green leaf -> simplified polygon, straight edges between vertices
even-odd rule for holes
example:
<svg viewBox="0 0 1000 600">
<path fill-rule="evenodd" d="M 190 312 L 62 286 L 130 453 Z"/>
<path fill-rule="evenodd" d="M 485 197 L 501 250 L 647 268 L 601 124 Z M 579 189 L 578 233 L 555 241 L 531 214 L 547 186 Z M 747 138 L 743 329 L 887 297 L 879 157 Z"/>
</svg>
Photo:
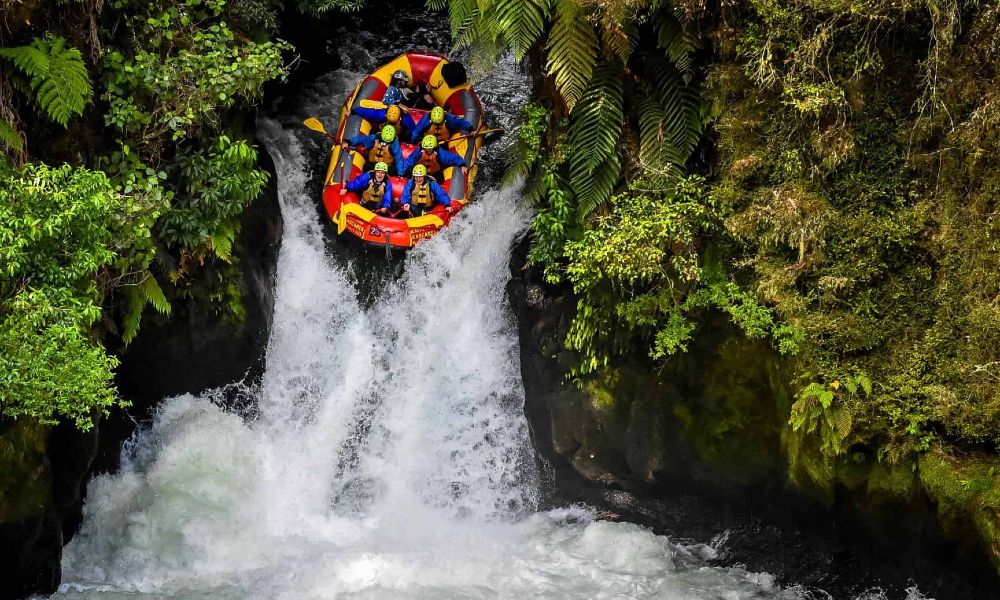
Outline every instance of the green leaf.
<svg viewBox="0 0 1000 600">
<path fill-rule="evenodd" d="M 516 60 L 521 60 L 527 51 L 541 35 L 545 27 L 547 17 L 551 7 L 551 0 L 497 0 L 494 8 L 497 22 L 501 28 L 504 36 L 514 51 Z"/>
<path fill-rule="evenodd" d="M 65 127 L 72 116 L 80 116 L 92 97 L 92 89 L 88 73 L 79 50 L 67 46 L 63 38 L 49 34 L 43 38 L 35 38 L 30 45 L 10 48 L 0 48 L 0 56 L 8 59 L 20 70 L 29 77 L 29 86 L 38 105 L 50 119 Z"/>
<path fill-rule="evenodd" d="M 16 129 L 12 123 L 0 118 L 0 145 L 18 154 L 24 151 L 24 141 L 21 132 Z"/>
<path fill-rule="evenodd" d="M 152 274 L 148 274 L 139 285 L 139 292 L 140 296 L 144 302 L 152 305 L 156 310 L 162 314 L 167 315 L 171 314 L 171 306 L 164 293 L 155 278 Z"/>
<path fill-rule="evenodd" d="M 568 135 L 571 148 L 570 157 L 570 175 L 573 188 L 580 202 L 580 214 L 585 216 L 608 199 L 621 174 L 620 151 L 624 112 L 623 83 L 623 69 L 620 62 L 613 60 L 602 63 L 596 70 L 590 85 L 574 109 L 571 117 Z"/>
<path fill-rule="evenodd" d="M 592 75 L 598 54 L 598 41 L 594 27 L 587 18 L 587 14 L 576 0 L 556 0 L 556 17 L 548 39 L 547 50 L 547 72 L 553 76 L 557 89 L 571 111 L 582 95 Z"/>
</svg>

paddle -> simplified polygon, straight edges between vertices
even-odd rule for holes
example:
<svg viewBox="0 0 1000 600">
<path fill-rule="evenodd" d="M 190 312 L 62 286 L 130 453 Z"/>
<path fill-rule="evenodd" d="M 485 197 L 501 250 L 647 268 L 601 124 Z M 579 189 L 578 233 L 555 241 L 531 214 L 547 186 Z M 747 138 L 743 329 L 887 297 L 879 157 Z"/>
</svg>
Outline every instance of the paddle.
<svg viewBox="0 0 1000 600">
<path fill-rule="evenodd" d="M 324 126 L 318 119 L 310 117 L 306 119 L 303 123 L 306 127 L 314 131 L 324 134 L 336 143 L 339 143 L 334 136 L 326 131 Z"/>
<path fill-rule="evenodd" d="M 363 108 L 372 109 L 384 109 L 388 106 L 383 102 L 369 99 L 361 99 L 359 102 L 359 106 Z"/>
<path fill-rule="evenodd" d="M 330 138 L 334 143 L 338 144 L 342 143 L 331 134 L 326 131 L 322 123 L 317 118 L 308 118 L 302 123 L 308 128 L 312 130 L 323 134 Z M 346 185 L 346 161 L 342 161 L 340 167 L 341 173 L 341 177 L 340 181 L 341 185 Z M 348 150 L 352 150 L 349 147 Z"/>
</svg>

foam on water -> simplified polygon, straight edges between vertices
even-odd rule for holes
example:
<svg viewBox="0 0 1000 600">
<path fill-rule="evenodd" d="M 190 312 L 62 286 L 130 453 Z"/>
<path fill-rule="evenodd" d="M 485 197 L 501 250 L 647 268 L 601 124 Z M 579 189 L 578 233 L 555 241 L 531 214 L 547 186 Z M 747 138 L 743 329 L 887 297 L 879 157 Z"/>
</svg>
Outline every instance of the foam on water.
<svg viewBox="0 0 1000 600">
<path fill-rule="evenodd" d="M 751 598 L 781 595 L 770 579 L 738 570 L 676 567 L 669 541 L 637 526 L 597 521 L 580 509 L 536 513 L 536 471 L 522 407 L 516 332 L 505 298 L 510 246 L 530 218 L 515 192 L 487 192 L 440 235 L 408 254 L 404 273 L 368 309 L 361 306 L 350 268 L 328 255 L 307 182 L 307 162 L 297 133 L 270 122 L 261 127 L 275 161 L 285 231 L 279 258 L 276 304 L 265 375 L 258 391 L 258 418 L 249 420 L 220 406 L 210 394 L 167 399 L 149 428 L 138 436 L 120 473 L 96 477 L 90 484 L 83 527 L 65 553 L 63 594 L 106 598 L 140 595 L 192 598 Z"/>
<path fill-rule="evenodd" d="M 62 595 L 99 598 L 490 599 L 612 599 L 635 598 L 691 599 L 812 598 L 800 588 L 780 589 L 769 575 L 705 566 L 706 549 L 680 547 L 636 525 L 599 521 L 579 507 L 538 513 L 538 477 L 523 410 L 516 329 L 505 298 L 510 248 L 531 217 L 515 191 L 484 193 L 445 230 L 407 255 L 403 276 L 385 286 L 373 303 L 362 303 L 355 272 L 366 263 L 330 255 L 318 217 L 304 130 L 264 120 L 259 132 L 275 162 L 279 200 L 285 227 L 278 263 L 275 306 L 264 374 L 251 417 L 226 408 L 216 392 L 168 399 L 126 452 L 120 473 L 96 477 L 89 485 L 83 528 L 64 552 Z M 309 110 L 330 115 L 359 74 L 334 72 L 324 84 L 340 93 L 318 97 Z"/>
</svg>

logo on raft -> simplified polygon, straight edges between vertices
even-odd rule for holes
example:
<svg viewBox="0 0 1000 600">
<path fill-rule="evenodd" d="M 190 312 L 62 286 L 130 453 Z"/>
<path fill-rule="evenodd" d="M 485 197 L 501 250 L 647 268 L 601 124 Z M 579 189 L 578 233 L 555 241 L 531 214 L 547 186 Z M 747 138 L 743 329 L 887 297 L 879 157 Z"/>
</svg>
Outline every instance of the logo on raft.
<svg viewBox="0 0 1000 600">
<path fill-rule="evenodd" d="M 366 222 L 355 215 L 349 213 L 346 220 L 346 229 L 356 236 L 359 237 L 364 237 Z"/>
<path fill-rule="evenodd" d="M 426 226 L 410 229 L 410 235 L 411 243 L 415 243 L 416 241 L 432 237 L 438 228 L 432 225 L 430 226 Z"/>
</svg>

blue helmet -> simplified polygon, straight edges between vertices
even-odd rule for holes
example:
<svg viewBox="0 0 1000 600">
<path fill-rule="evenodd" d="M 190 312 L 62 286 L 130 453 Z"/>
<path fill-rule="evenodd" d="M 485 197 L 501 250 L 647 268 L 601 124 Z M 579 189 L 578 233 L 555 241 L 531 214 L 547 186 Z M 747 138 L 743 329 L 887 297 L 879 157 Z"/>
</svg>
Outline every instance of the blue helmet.
<svg viewBox="0 0 1000 600">
<path fill-rule="evenodd" d="M 395 105 L 400 103 L 403 99 L 402 92 L 394 86 L 389 86 L 386 90 L 383 97 L 382 102 L 387 105 Z"/>
</svg>

